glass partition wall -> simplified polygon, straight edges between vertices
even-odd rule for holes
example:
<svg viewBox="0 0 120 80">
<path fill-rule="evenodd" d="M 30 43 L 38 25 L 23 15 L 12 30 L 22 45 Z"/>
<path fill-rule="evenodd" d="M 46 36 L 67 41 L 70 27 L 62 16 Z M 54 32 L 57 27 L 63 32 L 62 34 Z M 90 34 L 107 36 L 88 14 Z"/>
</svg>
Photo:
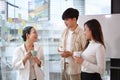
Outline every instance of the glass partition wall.
<svg viewBox="0 0 120 80">
<path fill-rule="evenodd" d="M 60 60 L 60 56 L 57 51 L 57 49 L 60 39 L 62 32 L 63 31 L 65 27 L 64 23 L 61 18 L 63 11 L 69 7 L 73 7 L 78 9 L 80 11 L 80 15 L 90 14 L 88 13 L 91 11 L 86 11 L 90 9 L 86 8 L 86 5 L 89 4 L 89 0 L 1 0 L 0 3 L 0 80 L 16 80 L 17 75 L 17 71 L 12 68 L 12 59 L 14 51 L 15 48 L 23 43 L 23 41 L 21 37 L 22 31 L 22 29 L 26 26 L 30 25 L 34 26 L 37 30 L 39 37 L 38 41 L 37 43 L 41 45 L 43 48 L 45 59 L 44 71 L 45 75 L 45 80 L 61 80 L 61 75 Z M 110 14 L 110 11 L 106 12 L 102 12 L 102 8 L 100 13 L 99 11 L 100 14 Z M 108 6 L 110 9 L 110 5 L 106 5 L 108 9 Z M 107 78 L 103 80 L 109 80 Z M 96 14 L 95 11 L 94 14 Z M 108 62 L 107 62 L 108 64 L 110 63 Z M 111 0 L 106 0 L 109 1 Z M 98 0 L 100 1 L 102 0 Z"/>
</svg>

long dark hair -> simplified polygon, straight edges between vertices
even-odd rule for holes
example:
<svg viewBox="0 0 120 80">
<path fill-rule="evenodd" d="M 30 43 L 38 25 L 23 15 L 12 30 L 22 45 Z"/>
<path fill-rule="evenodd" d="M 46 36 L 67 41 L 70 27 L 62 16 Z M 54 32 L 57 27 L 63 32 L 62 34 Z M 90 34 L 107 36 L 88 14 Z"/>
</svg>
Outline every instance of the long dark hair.
<svg viewBox="0 0 120 80">
<path fill-rule="evenodd" d="M 98 20 L 94 19 L 90 19 L 92 20 L 88 20 L 85 24 L 84 22 L 84 26 L 87 25 L 87 27 L 91 30 L 93 38 L 95 42 L 97 42 L 101 43 L 105 48 L 104 39 L 101 26 Z M 86 45 L 85 47 L 86 49 L 89 43 L 89 40 L 88 40 Z"/>
</svg>

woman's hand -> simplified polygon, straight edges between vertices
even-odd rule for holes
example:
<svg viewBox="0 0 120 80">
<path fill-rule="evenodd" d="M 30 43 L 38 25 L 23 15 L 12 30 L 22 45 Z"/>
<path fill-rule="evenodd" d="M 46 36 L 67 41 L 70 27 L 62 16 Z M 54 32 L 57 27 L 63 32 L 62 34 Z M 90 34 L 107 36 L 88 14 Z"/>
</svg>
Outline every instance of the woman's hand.
<svg viewBox="0 0 120 80">
<path fill-rule="evenodd" d="M 27 53 L 25 57 L 27 60 L 31 58 L 32 54 L 30 53 L 31 52 Z"/>
<path fill-rule="evenodd" d="M 32 56 L 30 52 L 26 54 L 23 60 L 23 64 L 25 65 L 26 61 L 32 57 L 30 56 Z"/>
<path fill-rule="evenodd" d="M 30 59 L 32 55 L 31 52 L 34 48 L 32 47 L 25 47 L 27 52 L 27 53 L 24 58 L 24 60 L 29 60 Z"/>
<path fill-rule="evenodd" d="M 35 56 L 33 56 L 33 60 L 36 64 L 37 63 L 38 66 L 41 67 L 41 61 Z"/>
<path fill-rule="evenodd" d="M 23 61 L 24 66 L 26 62 L 26 61 L 30 59 L 32 55 L 31 52 L 33 49 L 34 51 L 34 46 L 30 45 L 32 46 L 29 45 L 28 46 L 26 42 L 24 45 L 27 52 L 27 53 L 24 58 Z"/>
<path fill-rule="evenodd" d="M 84 60 L 82 57 L 74 57 L 75 61 L 80 64 L 82 64 Z"/>
</svg>

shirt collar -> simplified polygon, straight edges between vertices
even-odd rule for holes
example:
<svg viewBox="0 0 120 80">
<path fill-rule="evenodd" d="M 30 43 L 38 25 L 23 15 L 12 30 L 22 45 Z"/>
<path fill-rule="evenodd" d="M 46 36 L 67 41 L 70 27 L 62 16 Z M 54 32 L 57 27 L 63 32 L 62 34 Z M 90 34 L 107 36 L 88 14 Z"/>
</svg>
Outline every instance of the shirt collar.
<svg viewBox="0 0 120 80">
<path fill-rule="evenodd" d="M 80 29 L 81 28 L 77 25 L 76 29 L 72 32 L 74 33 L 78 33 Z"/>
<path fill-rule="evenodd" d="M 88 41 L 91 43 L 89 44 L 95 43 L 95 41 L 93 40 Z"/>
<path fill-rule="evenodd" d="M 26 52 L 26 50 L 24 44 L 22 44 L 21 47 L 24 52 Z"/>
<path fill-rule="evenodd" d="M 21 45 L 21 47 L 24 53 L 28 53 L 27 52 L 24 45 L 25 43 Z M 35 43 L 34 45 L 34 49 L 37 50 L 38 48 L 38 47 Z"/>
<path fill-rule="evenodd" d="M 79 26 L 77 26 L 75 30 L 74 29 L 73 33 L 78 33 L 79 31 Z"/>
</svg>

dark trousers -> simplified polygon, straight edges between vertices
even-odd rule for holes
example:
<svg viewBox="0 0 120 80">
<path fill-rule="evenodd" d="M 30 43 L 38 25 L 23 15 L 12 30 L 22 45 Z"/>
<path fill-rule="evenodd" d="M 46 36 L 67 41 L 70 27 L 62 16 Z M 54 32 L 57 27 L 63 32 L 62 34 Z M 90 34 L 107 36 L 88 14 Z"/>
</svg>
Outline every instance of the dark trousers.
<svg viewBox="0 0 120 80">
<path fill-rule="evenodd" d="M 102 80 L 100 74 L 98 73 L 91 73 L 81 72 L 81 80 Z"/>
</svg>

